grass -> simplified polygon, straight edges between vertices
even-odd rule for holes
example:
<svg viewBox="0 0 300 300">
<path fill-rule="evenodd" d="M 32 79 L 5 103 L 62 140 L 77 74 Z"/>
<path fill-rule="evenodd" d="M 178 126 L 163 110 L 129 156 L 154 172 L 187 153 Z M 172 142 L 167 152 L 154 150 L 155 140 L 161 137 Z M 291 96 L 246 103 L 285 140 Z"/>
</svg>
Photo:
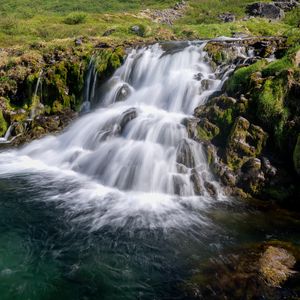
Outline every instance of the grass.
<svg viewBox="0 0 300 300">
<path fill-rule="evenodd" d="M 158 24 L 141 16 L 139 12 L 144 9 L 162 9 L 173 6 L 178 0 L 144 0 L 112 0 L 108 1 L 100 0 L 66 0 L 62 1 L 54 0 L 0 0 L 0 47 L 7 47 L 17 45 L 27 45 L 37 42 L 47 42 L 59 39 L 72 39 L 79 36 L 101 37 L 106 30 L 115 29 L 110 38 L 120 41 L 134 39 L 135 35 L 130 30 L 131 26 L 139 24 L 145 28 L 144 38 L 168 39 L 173 36 L 183 39 L 213 38 L 219 36 L 232 36 L 236 31 L 252 35 L 288 35 L 291 44 L 297 42 L 300 38 L 300 31 L 297 27 L 300 22 L 300 9 L 296 9 L 289 13 L 284 20 L 271 22 L 267 20 L 258 18 L 245 20 L 245 7 L 254 0 L 189 0 L 186 14 L 172 26 Z M 221 23 L 217 15 L 224 12 L 230 12 L 235 14 L 237 18 L 235 23 Z"/>
</svg>

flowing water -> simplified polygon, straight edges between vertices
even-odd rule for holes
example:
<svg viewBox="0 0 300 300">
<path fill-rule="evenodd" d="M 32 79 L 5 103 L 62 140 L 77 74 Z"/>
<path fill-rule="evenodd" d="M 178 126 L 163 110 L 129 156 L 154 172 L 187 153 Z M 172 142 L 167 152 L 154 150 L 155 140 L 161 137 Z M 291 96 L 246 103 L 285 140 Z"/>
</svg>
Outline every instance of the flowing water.
<svg viewBox="0 0 300 300">
<path fill-rule="evenodd" d="M 157 45 L 131 50 L 124 64 L 104 86 L 98 86 L 94 67 L 91 62 L 87 78 L 83 115 L 59 136 L 52 136 L 33 142 L 22 149 L 2 152 L 0 156 L 0 299 L 186 299 L 181 286 L 196 272 L 201 272 L 201 264 L 227 248 L 244 243 L 282 237 L 292 230 L 293 222 L 276 222 L 277 216 L 267 220 L 260 211 L 246 209 L 225 196 L 217 179 L 211 174 L 201 145 L 188 138 L 184 121 L 192 116 L 194 108 L 204 103 L 210 95 L 220 89 L 234 67 L 230 65 L 212 69 L 207 55 L 203 50 L 205 43 L 186 44 Z M 248 55 L 243 49 L 237 49 L 237 55 L 241 59 L 246 59 Z M 292 240 L 300 237 L 299 232 L 293 230 Z M 214 189 L 213 196 L 207 188 L 207 184 Z"/>
</svg>

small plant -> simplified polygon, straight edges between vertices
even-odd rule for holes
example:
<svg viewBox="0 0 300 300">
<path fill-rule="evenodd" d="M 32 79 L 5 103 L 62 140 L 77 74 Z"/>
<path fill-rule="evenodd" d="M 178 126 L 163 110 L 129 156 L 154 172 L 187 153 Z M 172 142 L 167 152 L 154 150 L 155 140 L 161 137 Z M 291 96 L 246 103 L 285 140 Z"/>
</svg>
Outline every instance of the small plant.
<svg viewBox="0 0 300 300">
<path fill-rule="evenodd" d="M 88 16 L 84 13 L 80 12 L 73 12 L 66 16 L 63 21 L 64 23 L 70 25 L 74 25 L 81 24 L 86 22 L 86 17 Z"/>
</svg>

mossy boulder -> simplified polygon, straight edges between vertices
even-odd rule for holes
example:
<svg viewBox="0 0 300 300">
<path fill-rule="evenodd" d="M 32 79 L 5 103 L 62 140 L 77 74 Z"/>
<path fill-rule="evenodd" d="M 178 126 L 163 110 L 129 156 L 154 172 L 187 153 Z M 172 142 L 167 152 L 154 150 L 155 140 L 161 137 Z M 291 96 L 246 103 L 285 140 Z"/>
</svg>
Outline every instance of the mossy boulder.
<svg viewBox="0 0 300 300">
<path fill-rule="evenodd" d="M 210 141 L 220 133 L 220 131 L 219 127 L 208 121 L 208 119 L 204 118 L 202 119 L 201 119 L 197 126 L 196 131 L 197 129 L 197 138 L 201 141 Z"/>
<path fill-rule="evenodd" d="M 234 125 L 228 138 L 226 150 L 226 161 L 229 166 L 234 170 L 238 169 L 251 157 L 255 157 L 260 154 L 266 142 L 267 136 L 263 129 L 250 123 L 248 120 L 242 117 L 238 117 L 235 121 Z"/>
</svg>

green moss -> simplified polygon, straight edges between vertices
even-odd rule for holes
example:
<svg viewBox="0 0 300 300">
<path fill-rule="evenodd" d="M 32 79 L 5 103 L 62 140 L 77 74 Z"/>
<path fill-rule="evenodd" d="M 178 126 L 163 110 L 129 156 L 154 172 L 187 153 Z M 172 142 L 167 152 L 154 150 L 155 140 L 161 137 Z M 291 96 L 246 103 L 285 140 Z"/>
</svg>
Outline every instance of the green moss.
<svg viewBox="0 0 300 300">
<path fill-rule="evenodd" d="M 294 165 L 295 169 L 300 176 L 300 133 L 299 133 L 296 145 L 294 150 L 293 157 Z"/>
<path fill-rule="evenodd" d="M 229 93 L 233 93 L 233 94 L 237 92 L 243 93 L 244 91 L 248 91 L 250 87 L 250 83 L 251 75 L 256 72 L 260 71 L 267 65 L 267 61 L 265 60 L 260 60 L 254 64 L 247 67 L 243 67 L 239 69 L 234 72 L 233 76 L 227 81 L 226 88 Z"/>
<path fill-rule="evenodd" d="M 288 56 L 286 56 L 281 59 L 275 61 L 266 66 L 267 67 L 263 69 L 262 72 L 263 77 L 272 76 L 279 74 L 281 72 L 288 70 L 288 69 L 293 67 L 293 64 L 291 58 Z"/>
<path fill-rule="evenodd" d="M 6 133 L 8 126 L 7 128 L 7 123 L 4 118 L 3 115 L 2 111 L 0 109 L 0 136 L 4 136 L 4 134 Z"/>
</svg>

